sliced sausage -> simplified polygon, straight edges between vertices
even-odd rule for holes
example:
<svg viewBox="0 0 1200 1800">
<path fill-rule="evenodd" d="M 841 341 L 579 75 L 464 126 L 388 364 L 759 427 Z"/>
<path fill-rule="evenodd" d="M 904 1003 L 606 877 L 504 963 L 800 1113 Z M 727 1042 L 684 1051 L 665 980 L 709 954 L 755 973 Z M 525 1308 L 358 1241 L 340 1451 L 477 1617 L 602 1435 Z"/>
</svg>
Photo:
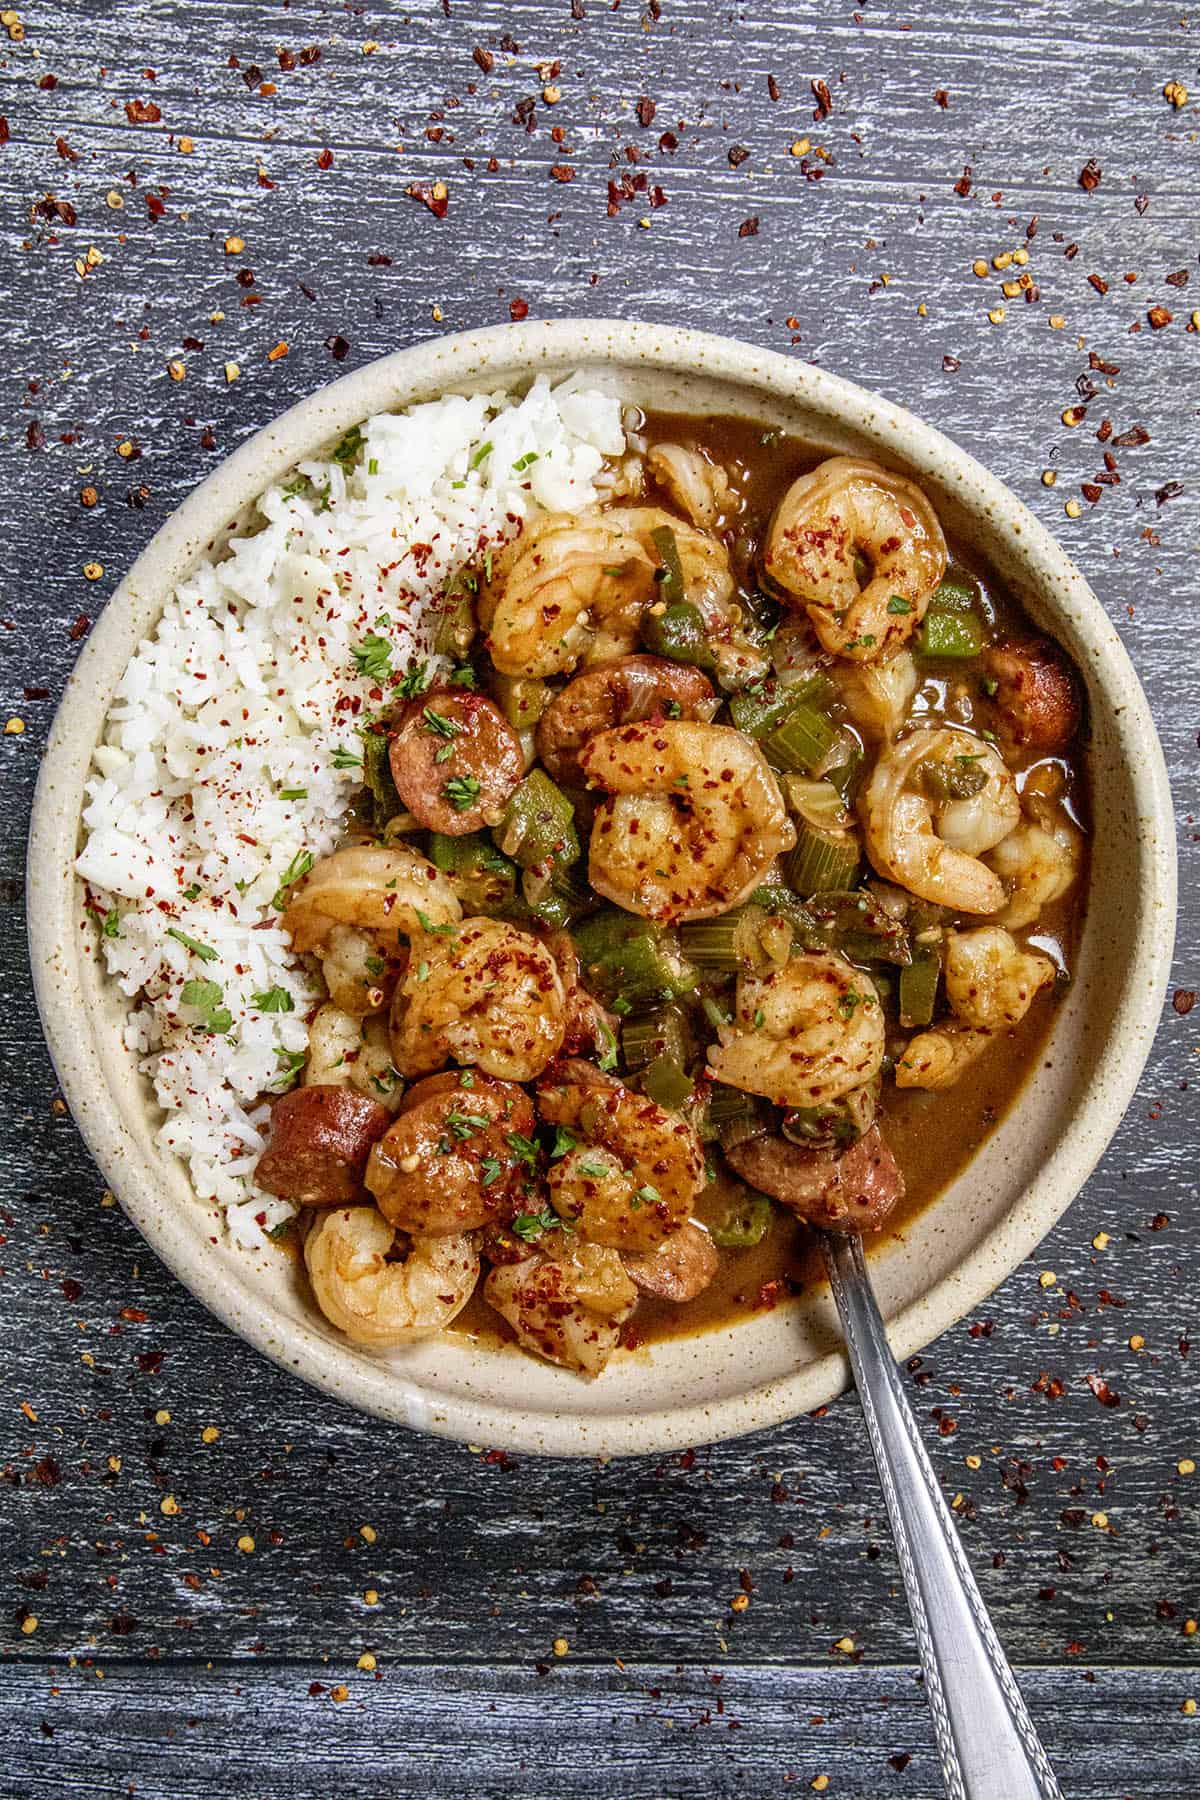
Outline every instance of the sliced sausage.
<svg viewBox="0 0 1200 1800">
<path fill-rule="evenodd" d="M 456 837 L 499 823 L 505 804 L 524 774 L 524 757 L 519 739 L 492 701 L 483 695 L 457 690 L 432 690 L 406 709 L 388 750 L 392 776 L 402 801 L 424 827 Z"/>
<path fill-rule="evenodd" d="M 690 1220 L 653 1251 L 639 1255 L 627 1253 L 621 1256 L 627 1273 L 640 1288 L 656 1297 L 675 1303 L 691 1301 L 710 1284 L 716 1273 L 719 1259 L 718 1250 L 706 1229 L 695 1220 Z"/>
<path fill-rule="evenodd" d="M 307 1085 L 280 1098 L 272 1110 L 270 1144 L 256 1167 L 255 1180 L 263 1190 L 306 1205 L 340 1205 L 360 1197 L 369 1153 L 391 1124 L 388 1110 L 367 1096 L 341 1085 Z"/>
<path fill-rule="evenodd" d="M 706 676 L 695 668 L 647 655 L 633 655 L 591 667 L 569 682 L 555 697 L 536 727 L 536 752 L 552 777 L 565 783 L 583 785 L 584 779 L 578 760 L 579 749 L 597 732 L 657 715 L 666 717 L 711 720 L 720 702 Z"/>
<path fill-rule="evenodd" d="M 994 700 L 997 733 L 1006 748 L 1030 750 L 1044 755 L 1066 749 L 1079 728 L 1081 712 L 1077 680 L 1057 647 L 1045 639 L 1001 642 L 986 649 L 982 660 L 988 676 L 997 684 Z"/>
<path fill-rule="evenodd" d="M 525 1209 L 524 1184 L 530 1174 L 527 1159 L 513 1146 L 513 1137 L 528 1143 L 535 1124 L 533 1106 L 522 1087 L 474 1071 L 447 1071 L 420 1081 L 407 1091 L 400 1112 L 372 1151 L 365 1180 L 388 1222 L 417 1236 L 451 1235 L 478 1228 Z"/>
<path fill-rule="evenodd" d="M 837 1159 L 803 1149 L 778 1136 L 755 1137 L 725 1150 L 727 1161 L 752 1185 L 782 1202 L 807 1221 L 833 1231 L 877 1231 L 905 1193 L 903 1175 L 877 1125 Z"/>
</svg>

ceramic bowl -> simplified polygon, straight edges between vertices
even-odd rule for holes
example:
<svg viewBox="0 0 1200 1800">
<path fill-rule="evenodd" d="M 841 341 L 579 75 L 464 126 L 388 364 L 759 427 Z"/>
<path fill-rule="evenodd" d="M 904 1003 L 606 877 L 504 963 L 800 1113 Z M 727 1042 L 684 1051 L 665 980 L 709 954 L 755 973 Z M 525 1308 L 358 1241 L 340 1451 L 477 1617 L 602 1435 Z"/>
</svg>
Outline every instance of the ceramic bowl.
<svg viewBox="0 0 1200 1800">
<path fill-rule="evenodd" d="M 1146 702 L 1115 629 L 1070 559 L 1010 491 L 934 429 L 876 396 L 801 362 L 712 335 L 620 321 L 564 321 L 507 326 L 444 338 L 396 353 L 332 383 L 264 428 L 205 480 L 161 529 L 115 593 L 81 655 L 52 730 L 35 801 L 29 864 L 30 929 L 36 988 L 47 1037 L 72 1114 L 118 1198 L 149 1244 L 204 1305 L 276 1363 L 361 1410 L 419 1429 L 474 1442 L 558 1455 L 651 1453 L 764 1428 L 830 1401 L 848 1382 L 827 1290 L 729 1328 L 622 1357 L 592 1384 L 516 1353 L 482 1348 L 452 1337 L 384 1355 L 353 1346 L 321 1320 L 287 1258 L 236 1251 L 218 1241 L 213 1213 L 194 1196 L 181 1168 L 152 1146 L 153 1098 L 120 1040 L 121 999 L 103 977 L 74 873 L 84 782 L 115 683 L 172 589 L 267 483 L 368 415 L 457 390 L 494 389 L 580 368 L 604 370 L 636 402 L 695 413 L 739 413 L 774 423 L 829 451 L 866 454 L 916 478 L 950 531 L 998 569 L 1032 616 L 1067 648 L 1088 684 L 1095 825 L 1089 903 L 1074 985 L 1058 1011 L 1042 1065 L 967 1170 L 919 1217 L 872 1253 L 873 1279 L 897 1355 L 906 1358 L 976 1306 L 1028 1255 L 1077 1193 L 1120 1121 L 1153 1040 L 1165 983 L 1174 923 L 1173 821 L 1163 759 Z"/>
</svg>

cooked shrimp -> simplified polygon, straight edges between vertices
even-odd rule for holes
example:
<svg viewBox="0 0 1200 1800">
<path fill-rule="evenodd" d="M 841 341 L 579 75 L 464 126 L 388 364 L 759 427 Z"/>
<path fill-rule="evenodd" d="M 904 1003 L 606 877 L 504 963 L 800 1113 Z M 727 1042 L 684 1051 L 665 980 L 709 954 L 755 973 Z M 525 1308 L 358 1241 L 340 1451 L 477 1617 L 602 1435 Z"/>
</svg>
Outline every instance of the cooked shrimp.
<svg viewBox="0 0 1200 1800">
<path fill-rule="evenodd" d="M 478 1067 L 496 1078 L 515 1081 L 533 1080 L 560 1050 L 566 1023 L 566 998 L 558 968 L 551 953 L 530 934 L 502 921 L 479 917 L 445 934 L 421 934 L 414 943 L 405 977 L 396 990 L 391 1013 L 392 1060 L 405 1076 L 427 1075 L 451 1060 Z"/>
<path fill-rule="evenodd" d="M 495 667 L 503 674 L 543 678 L 572 670 L 586 653 L 598 661 L 635 649 L 642 611 L 655 597 L 657 560 L 616 516 L 590 512 L 577 515 L 550 514 L 533 525 L 497 554 L 478 602 L 479 617 L 488 630 L 488 647 Z"/>
<path fill-rule="evenodd" d="M 764 574 L 773 587 L 803 603 L 826 650 L 860 662 L 883 662 L 911 638 L 945 572 L 947 553 L 941 526 L 925 495 L 913 483 L 868 461 L 846 456 L 830 458 L 794 482 L 778 506 L 769 527 L 763 558 Z M 864 583 L 855 567 L 857 557 L 868 565 Z"/>
<path fill-rule="evenodd" d="M 869 740 L 891 742 L 899 733 L 907 717 L 908 710 L 920 684 L 916 663 L 910 652 L 902 650 L 882 664 L 843 663 L 834 672 L 841 698 L 852 720 Z"/>
<path fill-rule="evenodd" d="M 990 851 L 986 861 L 1003 883 L 1008 896 L 1003 908 L 994 915 L 997 923 L 1013 930 L 1035 922 L 1043 908 L 1062 896 L 1077 878 L 1082 857 L 1081 833 L 1062 815 L 1050 828 L 1024 821 Z"/>
<path fill-rule="evenodd" d="M 390 770 L 400 797 L 422 827 L 457 837 L 500 822 L 506 802 L 525 772 L 525 759 L 520 739 L 492 701 L 477 693 L 458 690 L 433 690 L 407 707 L 389 747 Z"/>
<path fill-rule="evenodd" d="M 557 1233 L 553 1234 L 552 1246 L 516 1263 L 493 1266 L 482 1288 L 487 1301 L 511 1326 L 522 1349 L 590 1378 L 601 1374 L 619 1343 L 620 1327 L 633 1311 L 638 1291 L 616 1251 Z"/>
<path fill-rule="evenodd" d="M 479 1257 L 471 1235 L 414 1239 L 400 1260 L 393 1260 L 398 1235 L 373 1206 L 355 1206 L 324 1213 L 308 1233 L 304 1253 L 314 1295 L 324 1315 L 354 1342 L 384 1347 L 401 1345 L 433 1334 L 448 1326 L 470 1299 L 479 1274 Z"/>
<path fill-rule="evenodd" d="M 947 1000 L 956 1017 L 967 1026 L 984 1029 L 1015 1025 L 1025 1016 L 1040 989 L 1055 982 L 1055 965 L 1045 956 L 1022 951 L 1006 929 L 993 925 L 946 934 L 944 973 Z"/>
<path fill-rule="evenodd" d="M 654 478 L 692 523 L 703 531 L 713 532 L 725 525 L 736 506 L 736 497 L 725 469 L 698 450 L 674 443 L 659 443 L 650 450 L 647 461 Z"/>
<path fill-rule="evenodd" d="M 753 1186 L 781 1201 L 808 1222 L 835 1231 L 876 1231 L 906 1192 L 903 1176 L 893 1153 L 876 1125 L 847 1151 L 836 1157 L 804 1149 L 776 1135 L 752 1137 L 725 1151 L 728 1162 Z"/>
<path fill-rule="evenodd" d="M 485 1226 L 495 1219 L 507 1220 L 521 1209 L 526 1164 L 513 1148 L 513 1137 L 527 1142 L 534 1127 L 533 1106 L 522 1087 L 467 1070 L 426 1077 L 407 1091 L 400 1114 L 372 1149 L 364 1178 L 386 1219 L 394 1226 L 424 1237 L 451 1234 Z"/>
<path fill-rule="evenodd" d="M 304 1085 L 331 1085 L 355 1089 L 394 1112 L 402 1098 L 403 1084 L 393 1066 L 386 1020 L 378 1015 L 363 1020 L 330 1003 L 321 1007 L 308 1027 L 308 1058 L 304 1073 Z"/>
<path fill-rule="evenodd" d="M 342 1204 L 359 1196 L 371 1146 L 389 1128 L 389 1113 L 372 1098 L 339 1085 L 308 1085 L 282 1096 L 272 1108 L 270 1144 L 256 1166 L 255 1181 L 262 1190 L 308 1205 Z"/>
<path fill-rule="evenodd" d="M 688 1219 L 704 1176 L 703 1155 L 691 1125 L 583 1061 L 569 1060 L 538 1088 L 537 1109 L 543 1121 L 566 1128 L 578 1143 L 549 1167 L 548 1180 L 551 1201 L 557 1213 L 585 1240 L 631 1251 L 651 1251 Z"/>
<path fill-rule="evenodd" d="M 581 783 L 583 778 L 577 757 L 583 745 L 599 732 L 655 716 L 710 720 L 720 703 L 705 675 L 697 668 L 646 655 L 636 655 L 593 666 L 577 676 L 555 695 L 536 728 L 537 753 L 550 775 L 559 782 Z"/>
<path fill-rule="evenodd" d="M 623 1254 L 622 1260 L 626 1271 L 640 1288 L 658 1298 L 678 1304 L 690 1301 L 711 1284 L 717 1271 L 719 1260 L 718 1250 L 706 1228 L 696 1220 L 690 1220 L 652 1251 L 640 1254 Z"/>
<path fill-rule="evenodd" d="M 894 1076 L 896 1087 L 940 1090 L 953 1086 L 987 1048 L 994 1034 L 990 1031 L 949 1022 L 935 1026 L 914 1036 L 896 1062 Z"/>
<path fill-rule="evenodd" d="M 1045 639 L 1026 641 L 1008 641 L 990 646 L 983 651 L 982 662 L 996 686 L 994 701 L 996 728 L 1001 741 L 1008 748 L 1033 750 L 1041 754 L 1065 750 L 1079 728 L 1081 709 L 1077 681 L 1058 648 Z"/>
<path fill-rule="evenodd" d="M 340 1012 L 359 1019 L 386 1009 L 395 985 L 396 965 L 381 954 L 377 936 L 349 925 L 331 924 L 323 940 L 314 952 L 321 966 L 322 975 L 331 1001 Z M 393 941 L 387 947 L 394 953 L 396 946 Z"/>
<path fill-rule="evenodd" d="M 449 882 L 427 859 L 407 846 L 357 846 L 341 849 L 317 863 L 304 880 L 293 889 L 282 923 L 298 952 L 320 951 L 337 924 L 351 926 L 374 935 L 381 946 L 396 947 L 400 933 L 407 936 L 421 927 L 421 916 L 435 925 L 458 921 L 462 910 Z"/>
<path fill-rule="evenodd" d="M 1020 802 L 1012 775 L 993 747 L 956 728 L 920 727 L 883 751 L 859 803 L 868 853 L 875 869 L 920 898 L 968 913 L 994 913 L 1004 901 L 1000 879 L 977 858 L 1010 833 L 1020 817 Z"/>
<path fill-rule="evenodd" d="M 784 967 L 764 975 L 740 974 L 737 981 L 735 1022 L 720 1029 L 720 1044 L 708 1050 L 709 1073 L 722 1082 L 787 1107 L 819 1107 L 871 1081 L 881 1068 L 885 1044 L 885 1024 L 877 993 L 869 977 L 836 953 L 811 953 L 793 957 Z"/>
<path fill-rule="evenodd" d="M 796 831 L 787 814 L 777 780 L 758 747 L 737 730 L 704 723 L 669 721 L 637 724 L 597 734 L 582 749 L 579 760 L 589 785 L 607 790 L 609 797 L 599 806 L 590 841 L 589 876 L 593 888 L 628 911 L 661 920 L 700 919 L 719 915 L 742 901 L 762 879 L 776 856 L 794 847 Z"/>
</svg>

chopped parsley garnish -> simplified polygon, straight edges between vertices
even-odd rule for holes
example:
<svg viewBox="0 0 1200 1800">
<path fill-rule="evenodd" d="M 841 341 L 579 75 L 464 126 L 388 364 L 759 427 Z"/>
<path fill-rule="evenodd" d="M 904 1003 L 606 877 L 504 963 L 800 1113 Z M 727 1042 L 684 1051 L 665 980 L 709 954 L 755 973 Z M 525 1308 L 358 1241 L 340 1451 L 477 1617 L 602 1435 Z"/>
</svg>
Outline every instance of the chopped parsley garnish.
<svg viewBox="0 0 1200 1800">
<path fill-rule="evenodd" d="M 599 1040 L 600 1053 L 598 1057 L 598 1065 L 602 1072 L 611 1072 L 618 1067 L 618 1048 L 616 1036 L 605 1023 L 597 1022 L 597 1036 Z"/>
<path fill-rule="evenodd" d="M 294 1011 L 294 1000 L 289 991 L 277 985 L 269 989 L 252 996 L 250 1004 L 258 1011 L 266 1013 L 289 1013 Z"/>
<path fill-rule="evenodd" d="M 481 792 L 481 785 L 478 779 L 472 776 L 457 776 L 450 779 L 445 785 L 442 791 L 456 812 L 464 812 L 476 803 Z"/>
<path fill-rule="evenodd" d="M 417 907 L 416 916 L 421 927 L 425 932 L 434 935 L 454 936 L 458 933 L 455 923 L 435 924 L 425 912 Z"/>
<path fill-rule="evenodd" d="M 479 1166 L 482 1174 L 481 1186 L 485 1188 L 492 1185 L 501 1178 L 503 1171 L 503 1166 L 497 1158 L 490 1157 L 482 1159 Z"/>
<path fill-rule="evenodd" d="M 760 1008 L 755 1011 L 753 1023 L 756 1030 L 761 1030 L 765 1022 L 765 1012 Z"/>
<path fill-rule="evenodd" d="M 872 648 L 876 642 L 875 636 L 871 634 L 866 634 L 848 642 L 844 648 L 848 651 L 858 648 Z"/>
<path fill-rule="evenodd" d="M 306 1059 L 306 1051 L 288 1051 L 276 1048 L 275 1056 L 282 1066 L 279 1076 L 276 1076 L 275 1091 L 285 1091 L 296 1084 Z"/>
<path fill-rule="evenodd" d="M 362 643 L 352 648 L 352 657 L 360 673 L 370 680 L 380 681 L 391 675 L 391 646 L 388 640 L 375 633 L 370 633 L 363 639 Z"/>
<path fill-rule="evenodd" d="M 449 678 L 452 685 L 471 690 L 476 689 L 477 683 L 475 671 L 468 664 L 453 670 Z"/>
<path fill-rule="evenodd" d="M 679 702 L 673 699 L 670 699 L 665 702 L 663 709 L 665 717 L 671 719 L 678 719 L 682 717 L 682 708 Z"/>
<path fill-rule="evenodd" d="M 473 470 L 478 469 L 481 465 L 491 454 L 493 450 L 493 443 L 489 440 L 479 447 L 471 459 L 470 466 Z"/>
<path fill-rule="evenodd" d="M 628 999 L 623 996 L 619 996 L 612 1001 L 612 1010 L 622 1017 L 627 1016 L 632 1010 L 632 1004 Z"/>
<path fill-rule="evenodd" d="M 560 1159 L 577 1146 L 577 1140 L 569 1130 L 562 1126 L 557 1126 L 555 1140 L 550 1152 L 550 1156 L 552 1160 Z"/>
<path fill-rule="evenodd" d="M 460 722 L 449 718 L 428 706 L 423 709 L 424 728 L 434 735 L 447 740 L 455 738 L 463 728 Z"/>
<path fill-rule="evenodd" d="M 120 915 L 117 908 L 113 907 L 105 916 L 101 926 L 102 934 L 105 938 L 114 939 L 120 936 Z"/>
<path fill-rule="evenodd" d="M 997 679 L 990 677 L 982 679 L 981 686 L 985 695 L 989 697 L 994 697 L 998 692 L 999 683 Z"/>
<path fill-rule="evenodd" d="M 843 1017 L 847 1020 L 852 1019 L 856 1008 L 863 1003 L 864 997 L 853 989 L 849 989 L 839 998 L 838 1007 Z"/>
<path fill-rule="evenodd" d="M 361 452 L 364 441 L 363 433 L 360 427 L 354 425 L 342 438 L 332 454 L 332 459 L 347 471 L 353 466 Z"/>
<path fill-rule="evenodd" d="M 532 1171 L 536 1168 L 538 1146 L 533 1140 L 522 1134 L 514 1132 L 506 1135 L 506 1143 L 523 1163 Z"/>
<path fill-rule="evenodd" d="M 410 699 L 418 697 L 427 691 L 431 680 L 428 661 L 422 661 L 418 663 L 410 663 L 396 690 L 400 697 Z"/>
<path fill-rule="evenodd" d="M 430 972 L 430 967 L 427 961 L 423 960 L 419 962 L 417 970 L 417 980 L 423 983 L 427 980 Z"/>
<path fill-rule="evenodd" d="M 201 1023 L 203 1027 L 217 1035 L 225 1035 L 232 1025 L 232 1014 L 223 1004 L 223 991 L 215 981 L 192 979 L 183 984 L 180 995 L 181 1004 L 197 1009 L 201 1014 Z"/>
<path fill-rule="evenodd" d="M 184 890 L 183 898 L 187 901 L 195 901 L 200 895 L 202 890 L 199 884 L 194 883 Z"/>
<path fill-rule="evenodd" d="M 530 1241 L 540 1236 L 542 1232 L 552 1230 L 561 1226 L 561 1221 L 556 1214 L 548 1209 L 535 1214 L 519 1214 L 512 1220 L 511 1227 L 513 1234 L 525 1241 Z"/>
<path fill-rule="evenodd" d="M 314 859 L 311 853 L 302 850 L 296 853 L 283 873 L 271 903 L 275 910 L 283 911 L 288 904 L 287 893 L 290 888 L 311 870 L 314 865 Z"/>
<path fill-rule="evenodd" d="M 172 927 L 167 929 L 167 935 L 180 943 L 192 953 L 204 961 L 217 960 L 218 952 L 212 948 L 191 937 L 177 928 Z"/>
<path fill-rule="evenodd" d="M 971 767 L 981 760 L 981 753 L 974 754 L 957 754 L 954 759 L 957 764 L 962 767 Z"/>
<path fill-rule="evenodd" d="M 469 1069 L 464 1069 L 459 1072 L 458 1084 L 460 1088 L 469 1089 L 473 1088 L 475 1084 L 474 1072 Z"/>
<path fill-rule="evenodd" d="M 900 616 L 910 614 L 913 609 L 912 604 L 907 599 L 900 595 L 892 595 L 887 602 L 887 611 L 889 615 Z"/>
<path fill-rule="evenodd" d="M 365 958 L 365 967 L 372 978 L 377 979 L 383 974 L 387 964 L 383 957 L 371 954 Z"/>
<path fill-rule="evenodd" d="M 611 1165 L 593 1158 L 583 1158 L 577 1165 L 581 1173 L 595 1179 L 603 1178 L 611 1173 Z"/>
<path fill-rule="evenodd" d="M 332 764 L 335 769 L 344 770 L 362 766 L 362 758 L 343 746 L 337 746 L 332 753 Z"/>
<path fill-rule="evenodd" d="M 290 801 L 307 799 L 308 791 L 306 788 L 289 788 L 280 790 L 280 797 Z"/>
<path fill-rule="evenodd" d="M 486 1128 L 490 1121 L 486 1115 L 466 1113 L 455 1110 L 447 1114 L 445 1122 L 451 1129 L 456 1137 L 461 1139 L 469 1137 Z"/>
<path fill-rule="evenodd" d="M 652 1185 L 647 1184 L 638 1189 L 634 1198 L 638 1202 L 653 1205 L 658 1203 L 661 1198 L 659 1190 Z"/>
</svg>

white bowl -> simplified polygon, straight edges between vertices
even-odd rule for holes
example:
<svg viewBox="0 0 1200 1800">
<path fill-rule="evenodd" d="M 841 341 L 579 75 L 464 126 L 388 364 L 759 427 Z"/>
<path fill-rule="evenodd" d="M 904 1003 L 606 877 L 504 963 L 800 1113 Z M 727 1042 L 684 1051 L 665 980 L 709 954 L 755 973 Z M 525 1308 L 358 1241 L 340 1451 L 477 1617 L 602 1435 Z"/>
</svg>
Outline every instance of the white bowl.
<svg viewBox="0 0 1200 1800">
<path fill-rule="evenodd" d="M 85 781 L 115 684 L 173 588 L 270 481 L 365 417 L 456 389 L 493 389 L 590 366 L 616 376 L 631 399 L 657 408 L 761 417 L 829 450 L 864 453 L 912 475 L 928 493 L 950 533 L 979 552 L 1074 659 L 1089 689 L 1094 830 L 1089 903 L 1075 977 L 1037 1072 L 965 1172 L 926 1211 L 871 1255 L 874 1282 L 897 1355 L 907 1357 L 977 1305 L 1029 1254 L 1074 1197 L 1110 1139 L 1130 1099 L 1156 1031 L 1174 933 L 1174 826 L 1163 758 L 1144 696 L 1113 625 L 1066 554 L 1008 489 L 931 427 L 866 391 L 798 361 L 704 333 L 616 321 L 564 321 L 507 326 L 444 338 L 394 354 L 334 382 L 259 432 L 204 481 L 157 534 L 114 595 L 80 657 L 54 724 L 35 799 L 29 862 L 30 933 L 37 994 L 48 1041 L 73 1117 L 125 1209 L 153 1249 L 208 1308 L 277 1363 L 364 1411 L 439 1435 L 553 1455 L 651 1453 L 764 1428 L 832 1400 L 848 1380 L 827 1290 L 725 1329 L 621 1357 L 593 1384 L 509 1350 L 488 1350 L 451 1337 L 386 1355 L 353 1346 L 322 1321 L 288 1259 L 237 1251 L 218 1241 L 215 1215 L 194 1196 L 181 1167 L 153 1147 L 153 1098 L 120 1040 L 121 998 L 103 975 L 73 868 Z"/>
</svg>

